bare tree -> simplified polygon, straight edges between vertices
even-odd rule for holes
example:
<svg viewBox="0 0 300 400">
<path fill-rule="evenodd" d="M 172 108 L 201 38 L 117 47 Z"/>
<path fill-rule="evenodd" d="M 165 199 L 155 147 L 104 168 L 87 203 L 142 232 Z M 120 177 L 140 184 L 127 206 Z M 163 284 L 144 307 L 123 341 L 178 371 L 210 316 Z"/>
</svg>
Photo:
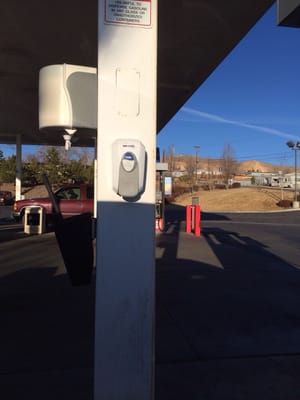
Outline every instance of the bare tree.
<svg viewBox="0 0 300 400">
<path fill-rule="evenodd" d="M 170 144 L 168 148 L 168 151 L 166 155 L 165 150 L 164 151 L 163 160 L 168 163 L 168 167 L 170 172 L 172 173 L 175 169 L 175 157 L 176 159 L 175 153 L 175 149 L 174 144 Z"/>
<path fill-rule="evenodd" d="M 175 148 L 174 144 L 171 144 L 169 147 L 170 162 L 170 166 L 172 173 L 175 169 L 175 165 L 176 159 Z"/>
<path fill-rule="evenodd" d="M 222 171 L 221 171 L 227 188 L 228 188 L 229 182 L 235 174 L 237 164 L 235 154 L 233 147 L 229 144 L 226 144 L 224 147 L 221 158 L 221 165 Z"/>
<path fill-rule="evenodd" d="M 214 189 L 214 186 L 212 176 L 213 171 L 211 169 L 211 158 L 208 158 L 207 161 L 207 173 L 206 177 L 208 188 L 210 191 Z"/>
<path fill-rule="evenodd" d="M 192 184 L 194 180 L 195 166 L 195 160 L 193 156 L 186 156 L 185 159 L 185 167 L 187 174 L 188 179 L 191 184 Z"/>
</svg>

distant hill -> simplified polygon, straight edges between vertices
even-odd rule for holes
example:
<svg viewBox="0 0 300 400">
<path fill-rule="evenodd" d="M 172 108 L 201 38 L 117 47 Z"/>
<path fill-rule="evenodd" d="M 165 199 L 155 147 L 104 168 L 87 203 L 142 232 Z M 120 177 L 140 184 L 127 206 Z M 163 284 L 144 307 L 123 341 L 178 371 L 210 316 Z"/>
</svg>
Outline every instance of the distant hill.
<svg viewBox="0 0 300 400">
<path fill-rule="evenodd" d="M 293 172 L 293 166 L 286 166 L 273 164 L 256 160 L 246 160 L 248 161 L 237 162 L 237 174 L 245 174 L 250 171 L 257 172 L 278 172 L 280 171 L 284 173 Z M 179 170 L 183 171 L 188 169 L 188 165 L 192 165 L 193 169 L 195 166 L 195 156 L 179 155 L 175 155 L 172 160 L 173 170 Z M 220 159 L 198 157 L 197 162 L 198 169 L 219 171 L 222 166 L 222 160 Z M 171 163 L 168 156 L 166 157 L 165 162 L 168 162 L 170 168 Z"/>
<path fill-rule="evenodd" d="M 249 161 L 245 161 L 238 163 L 238 169 L 240 173 L 245 173 L 249 171 L 266 172 L 277 172 L 281 171 L 285 173 L 290 172 L 294 169 L 290 166 L 284 166 L 276 165 L 269 163 L 263 162 L 256 160 L 247 160 Z"/>
</svg>

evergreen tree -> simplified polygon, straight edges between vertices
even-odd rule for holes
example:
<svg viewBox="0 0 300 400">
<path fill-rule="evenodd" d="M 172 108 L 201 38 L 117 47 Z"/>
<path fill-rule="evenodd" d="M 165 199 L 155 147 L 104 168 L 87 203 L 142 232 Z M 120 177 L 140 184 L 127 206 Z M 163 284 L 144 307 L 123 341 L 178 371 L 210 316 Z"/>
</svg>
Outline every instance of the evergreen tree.
<svg viewBox="0 0 300 400">
<path fill-rule="evenodd" d="M 16 175 L 16 157 L 17 156 L 13 155 L 7 158 L 0 158 L 0 181 L 3 182 L 10 183 L 14 182 Z"/>
<path fill-rule="evenodd" d="M 44 165 L 44 172 L 46 173 L 51 184 L 64 182 L 65 178 L 64 173 L 64 167 L 61 161 L 61 158 L 58 150 L 54 147 L 48 147 L 45 154 Z"/>
</svg>

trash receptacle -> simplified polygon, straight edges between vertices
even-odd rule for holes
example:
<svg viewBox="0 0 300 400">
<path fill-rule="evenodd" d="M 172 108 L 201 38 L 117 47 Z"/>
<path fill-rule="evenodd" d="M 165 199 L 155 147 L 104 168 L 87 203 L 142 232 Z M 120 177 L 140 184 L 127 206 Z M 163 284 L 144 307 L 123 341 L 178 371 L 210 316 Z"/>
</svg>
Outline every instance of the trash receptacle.
<svg viewBox="0 0 300 400">
<path fill-rule="evenodd" d="M 41 207 L 35 206 L 31 206 L 33 207 L 26 207 L 25 209 L 24 222 L 24 233 L 29 234 L 41 234 L 45 232 L 46 228 L 46 218 L 45 209 Z"/>
</svg>

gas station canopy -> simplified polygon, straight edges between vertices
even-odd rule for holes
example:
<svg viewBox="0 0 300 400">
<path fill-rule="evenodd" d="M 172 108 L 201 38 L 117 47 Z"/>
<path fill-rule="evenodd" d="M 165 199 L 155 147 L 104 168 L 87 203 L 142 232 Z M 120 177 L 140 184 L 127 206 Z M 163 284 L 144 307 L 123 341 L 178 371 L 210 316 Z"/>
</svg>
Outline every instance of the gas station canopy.
<svg viewBox="0 0 300 400">
<path fill-rule="evenodd" d="M 15 143 L 17 135 L 21 135 L 22 144 L 54 145 L 63 144 L 60 136 L 50 132 L 40 132 L 38 126 L 38 84 L 39 70 L 46 65 L 65 63 L 97 67 L 97 0 L 30 0 L 26 1 L 12 0 L 2 0 L 0 16 L 0 143 Z M 275 1 L 273 0 L 159 0 L 158 74 L 158 133 L 184 103 L 227 55 Z M 88 135 L 80 134 L 76 146 L 94 146 L 93 133 Z"/>
</svg>

